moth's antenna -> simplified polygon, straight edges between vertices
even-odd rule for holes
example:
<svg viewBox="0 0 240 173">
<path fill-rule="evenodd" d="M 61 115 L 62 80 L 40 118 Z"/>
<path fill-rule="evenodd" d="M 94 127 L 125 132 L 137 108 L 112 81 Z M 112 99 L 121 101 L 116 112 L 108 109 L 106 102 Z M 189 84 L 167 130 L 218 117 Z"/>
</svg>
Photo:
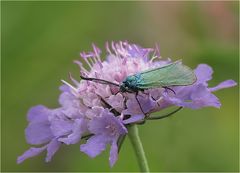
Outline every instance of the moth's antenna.
<svg viewBox="0 0 240 173">
<path fill-rule="evenodd" d="M 119 87 L 121 86 L 119 84 L 108 81 L 102 79 L 92 78 L 84 77 L 80 75 L 80 78 L 83 80 L 87 80 L 98 83 L 103 84 L 109 84 Z"/>
</svg>

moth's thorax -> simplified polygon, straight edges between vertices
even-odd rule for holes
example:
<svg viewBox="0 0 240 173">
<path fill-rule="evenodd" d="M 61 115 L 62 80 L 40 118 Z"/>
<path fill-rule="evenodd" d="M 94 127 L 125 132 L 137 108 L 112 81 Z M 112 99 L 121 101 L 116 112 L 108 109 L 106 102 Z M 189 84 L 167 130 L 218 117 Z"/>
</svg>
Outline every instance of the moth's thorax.
<svg viewBox="0 0 240 173">
<path fill-rule="evenodd" d="M 126 79 L 124 79 L 120 86 L 120 91 L 123 92 L 135 92 L 139 91 L 139 87 L 138 89 L 137 84 L 139 79 L 139 75 L 137 74 L 135 75 L 127 76 Z"/>
</svg>

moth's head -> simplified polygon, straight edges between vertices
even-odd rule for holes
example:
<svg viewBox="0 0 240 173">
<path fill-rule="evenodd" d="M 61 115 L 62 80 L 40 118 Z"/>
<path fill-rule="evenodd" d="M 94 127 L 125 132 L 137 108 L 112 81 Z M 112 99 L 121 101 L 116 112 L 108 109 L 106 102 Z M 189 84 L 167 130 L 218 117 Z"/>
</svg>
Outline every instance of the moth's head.
<svg viewBox="0 0 240 173">
<path fill-rule="evenodd" d="M 128 87 L 124 81 L 120 86 L 120 92 L 127 92 L 128 91 Z"/>
<path fill-rule="evenodd" d="M 126 92 L 133 93 L 134 92 L 128 80 L 125 80 L 121 83 L 120 88 L 120 92 Z"/>
</svg>

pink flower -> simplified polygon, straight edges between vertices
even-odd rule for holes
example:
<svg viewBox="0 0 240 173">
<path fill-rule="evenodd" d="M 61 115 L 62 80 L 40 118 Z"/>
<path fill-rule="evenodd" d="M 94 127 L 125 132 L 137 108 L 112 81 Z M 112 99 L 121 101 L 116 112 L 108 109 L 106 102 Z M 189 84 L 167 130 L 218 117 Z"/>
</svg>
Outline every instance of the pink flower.
<svg viewBox="0 0 240 173">
<path fill-rule="evenodd" d="M 202 64 L 195 69 L 195 73 L 197 80 L 194 84 L 186 86 L 175 86 L 170 88 L 174 93 L 165 89 L 160 87 L 139 92 L 136 100 L 135 93 L 122 92 L 118 86 L 130 75 L 133 75 L 145 70 L 164 66 L 172 62 L 170 59 L 163 60 L 159 54 L 158 48 L 143 48 L 134 44 L 129 44 L 126 42 L 112 43 L 111 47 L 106 43 L 107 56 L 105 61 L 100 58 L 101 50 L 93 44 L 93 52 L 81 53 L 82 59 L 88 67 L 83 66 L 82 62 L 78 61 L 73 61 L 80 66 L 80 75 L 89 78 L 101 79 L 118 85 L 113 85 L 99 81 L 75 80 L 70 74 L 70 78 L 73 84 L 63 81 L 64 85 L 60 87 L 62 93 L 59 98 L 60 107 L 52 110 L 42 106 L 36 106 L 30 109 L 28 116 L 29 124 L 25 131 L 28 144 L 43 146 L 38 148 L 34 147 L 26 151 L 22 156 L 18 157 L 18 164 L 26 159 L 37 155 L 47 149 L 47 154 L 46 161 L 50 161 L 51 158 L 61 145 L 66 144 L 66 145 L 78 143 L 82 139 L 87 139 L 86 144 L 81 144 L 81 151 L 92 157 L 99 155 L 105 149 L 107 144 L 111 145 L 110 158 L 109 160 L 112 167 L 115 163 L 118 156 L 118 143 L 120 138 L 127 134 L 127 125 L 134 123 L 141 123 L 151 118 L 150 114 L 172 106 L 186 107 L 196 109 L 208 106 L 221 107 L 218 98 L 211 92 L 224 88 L 235 86 L 237 84 L 232 80 L 228 80 L 221 83 L 218 86 L 209 88 L 207 83 L 212 77 L 213 70 L 208 65 Z"/>
</svg>

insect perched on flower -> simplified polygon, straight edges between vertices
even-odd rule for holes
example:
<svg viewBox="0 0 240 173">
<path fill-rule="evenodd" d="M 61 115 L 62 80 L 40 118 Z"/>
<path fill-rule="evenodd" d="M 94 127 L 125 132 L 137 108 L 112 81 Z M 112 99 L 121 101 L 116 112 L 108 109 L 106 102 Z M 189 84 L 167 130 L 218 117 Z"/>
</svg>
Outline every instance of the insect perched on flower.
<svg viewBox="0 0 240 173">
<path fill-rule="evenodd" d="M 20 163 L 26 159 L 37 155 L 46 150 L 47 152 L 46 161 L 49 162 L 58 149 L 63 145 L 70 145 L 78 143 L 82 140 L 87 141 L 80 145 L 80 150 L 92 158 L 98 156 L 110 144 L 110 153 L 109 162 L 112 167 L 117 161 L 120 147 L 125 137 L 133 124 L 139 124 L 148 120 L 159 119 L 170 115 L 181 109 L 182 107 L 196 109 L 209 106 L 220 107 L 220 103 L 218 99 L 212 92 L 224 88 L 235 86 L 237 84 L 232 80 L 227 80 L 214 87 L 208 87 L 208 82 L 212 77 L 212 68 L 205 64 L 200 64 L 194 71 L 184 65 L 179 61 L 173 62 L 169 59 L 162 59 L 159 54 L 158 48 L 143 48 L 137 45 L 124 42 L 113 43 L 113 41 L 111 47 L 106 43 L 107 56 L 105 60 L 100 59 L 101 50 L 93 44 L 93 52 L 83 53 L 79 53 L 89 67 L 89 71 L 79 60 L 74 62 L 80 66 L 80 75 L 84 80 L 77 81 L 70 74 L 70 79 L 74 85 L 62 80 L 64 84 L 60 87 L 61 93 L 59 99 L 60 107 L 52 109 L 50 109 L 42 105 L 38 105 L 29 109 L 27 117 L 29 124 L 25 131 L 26 139 L 29 144 L 34 145 L 38 145 L 38 147 L 32 147 L 20 156 L 18 157 L 17 162 Z M 178 106 L 179 108 L 169 114 L 162 116 L 151 116 L 151 113 L 160 111 L 171 106 Z"/>
<path fill-rule="evenodd" d="M 169 64 L 165 66 L 152 69 L 141 72 L 136 73 L 138 74 L 131 75 L 126 77 L 121 84 L 117 84 L 103 79 L 91 78 L 89 78 L 81 76 L 82 79 L 96 82 L 104 84 L 108 84 L 112 85 L 119 86 L 119 91 L 122 92 L 136 93 L 135 97 L 143 113 L 142 107 L 139 101 L 137 96 L 139 91 L 143 91 L 149 89 L 157 88 L 161 87 L 164 88 L 169 89 L 175 93 L 174 90 L 173 90 L 168 87 L 173 86 L 183 86 L 190 85 L 196 82 L 196 77 L 193 71 L 188 67 L 184 65 L 182 65 L 180 61 L 177 61 L 177 62 Z"/>
<path fill-rule="evenodd" d="M 196 77 L 194 73 L 189 67 L 182 65 L 180 61 L 177 61 L 177 62 L 169 64 L 165 66 L 152 69 L 137 73 L 138 74 L 131 75 L 126 77 L 121 84 L 117 84 L 112 82 L 101 79 L 93 78 L 89 78 L 81 76 L 82 79 L 87 80 L 98 82 L 104 84 L 111 84 L 120 87 L 120 91 L 123 92 L 133 92 L 144 91 L 145 89 L 149 89 L 161 87 L 166 88 L 170 86 L 184 86 L 193 84 L 196 80 Z"/>
</svg>

